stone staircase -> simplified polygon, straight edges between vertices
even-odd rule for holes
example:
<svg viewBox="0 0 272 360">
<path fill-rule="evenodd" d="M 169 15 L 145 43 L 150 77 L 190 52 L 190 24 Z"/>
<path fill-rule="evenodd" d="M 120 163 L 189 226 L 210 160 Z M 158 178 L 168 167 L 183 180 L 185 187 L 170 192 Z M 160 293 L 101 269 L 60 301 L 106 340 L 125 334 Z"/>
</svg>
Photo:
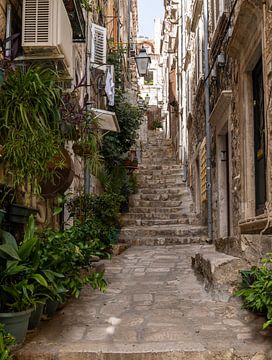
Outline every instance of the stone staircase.
<svg viewBox="0 0 272 360">
<path fill-rule="evenodd" d="M 164 134 L 160 132 L 149 131 L 148 136 L 148 143 L 143 150 L 142 161 L 136 173 L 138 181 L 138 193 L 131 196 L 130 200 L 129 213 L 123 215 L 124 226 L 121 232 L 120 241 L 132 245 L 175 245 L 204 242 L 207 237 L 205 226 L 201 226 L 199 220 L 193 210 L 193 204 L 190 191 L 182 179 L 182 167 L 176 163 L 173 147 L 170 140 L 164 138 Z"/>
</svg>

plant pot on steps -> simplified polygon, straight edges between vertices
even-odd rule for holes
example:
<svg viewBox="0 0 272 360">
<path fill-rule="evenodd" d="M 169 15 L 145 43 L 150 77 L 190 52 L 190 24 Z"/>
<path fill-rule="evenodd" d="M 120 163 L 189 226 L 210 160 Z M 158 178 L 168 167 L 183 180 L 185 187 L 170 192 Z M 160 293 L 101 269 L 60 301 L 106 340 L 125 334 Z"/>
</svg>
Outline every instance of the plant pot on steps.
<svg viewBox="0 0 272 360">
<path fill-rule="evenodd" d="M 41 303 L 43 304 L 37 304 L 36 308 L 32 311 L 30 317 L 28 325 L 28 330 L 32 330 L 38 327 L 39 324 L 43 313 L 43 311 L 45 304 Z"/>
<path fill-rule="evenodd" d="M 28 309 L 28 310 L 20 312 L 0 313 L 0 322 L 4 324 L 5 326 L 5 330 L 11 334 L 15 338 L 17 343 L 19 344 L 23 342 L 25 338 L 28 326 L 29 319 L 32 311 L 34 309 Z"/>
<path fill-rule="evenodd" d="M 52 318 L 56 312 L 59 305 L 59 303 L 58 301 L 54 301 L 50 299 L 48 299 L 45 306 L 44 311 L 44 313 L 48 318 Z"/>
<path fill-rule="evenodd" d="M 15 204 L 11 204 L 8 208 L 8 219 L 10 222 L 22 224 L 26 224 L 28 221 L 30 215 L 32 214 L 36 214 L 38 211 L 37 209 L 26 207 L 22 205 Z"/>
<path fill-rule="evenodd" d="M 5 217 L 6 213 L 6 211 L 2 209 L 0 209 L 0 225 L 2 223 Z"/>
</svg>

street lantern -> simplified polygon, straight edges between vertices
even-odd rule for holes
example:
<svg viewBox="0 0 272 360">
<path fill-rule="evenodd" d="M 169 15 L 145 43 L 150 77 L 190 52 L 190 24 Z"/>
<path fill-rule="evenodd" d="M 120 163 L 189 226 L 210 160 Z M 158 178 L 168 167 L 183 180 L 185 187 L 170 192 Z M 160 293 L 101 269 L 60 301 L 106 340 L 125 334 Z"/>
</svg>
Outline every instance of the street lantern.
<svg viewBox="0 0 272 360">
<path fill-rule="evenodd" d="M 145 105 L 148 105 L 150 100 L 150 96 L 147 94 L 146 94 L 144 102 L 145 102 Z"/>
<path fill-rule="evenodd" d="M 143 46 L 140 51 L 138 56 L 136 57 L 135 58 L 139 75 L 141 78 L 141 76 L 145 76 L 147 73 L 150 62 L 151 64 L 151 60 L 150 55 L 149 57 L 146 50 Z"/>
</svg>

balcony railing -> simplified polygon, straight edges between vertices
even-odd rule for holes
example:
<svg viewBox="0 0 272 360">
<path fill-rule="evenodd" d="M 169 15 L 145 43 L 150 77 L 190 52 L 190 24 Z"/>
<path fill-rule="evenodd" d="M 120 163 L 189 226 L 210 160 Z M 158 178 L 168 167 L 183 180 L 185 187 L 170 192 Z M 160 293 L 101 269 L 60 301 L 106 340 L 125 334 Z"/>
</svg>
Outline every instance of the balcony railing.
<svg viewBox="0 0 272 360">
<path fill-rule="evenodd" d="M 80 0 L 63 0 L 67 12 L 70 20 L 73 31 L 73 41 L 76 42 L 84 42 L 85 40 L 85 20 L 84 18 Z"/>
</svg>

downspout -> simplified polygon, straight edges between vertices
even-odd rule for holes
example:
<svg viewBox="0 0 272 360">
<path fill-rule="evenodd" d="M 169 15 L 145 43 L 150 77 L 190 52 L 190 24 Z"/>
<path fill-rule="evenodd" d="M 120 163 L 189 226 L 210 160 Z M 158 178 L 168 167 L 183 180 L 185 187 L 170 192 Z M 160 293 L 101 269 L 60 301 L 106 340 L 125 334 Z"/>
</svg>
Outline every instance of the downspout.
<svg viewBox="0 0 272 360">
<path fill-rule="evenodd" d="M 118 19 L 117 24 L 117 38 L 118 46 L 119 48 L 121 38 L 120 37 L 120 0 L 117 0 L 117 17 L 118 17 L 117 21 Z"/>
<path fill-rule="evenodd" d="M 89 34 L 90 36 L 89 21 L 89 10 L 87 10 L 86 32 L 86 59 L 85 57 L 86 64 L 86 70 L 85 68 L 87 78 L 86 81 L 87 82 L 86 93 L 88 95 L 88 99 L 90 98 L 91 94 L 90 95 L 91 90 L 90 83 L 90 65 L 89 61 L 91 48 L 90 47 L 90 41 Z M 83 160 L 84 162 L 84 191 L 85 195 L 90 193 L 91 183 L 91 175 L 86 163 L 86 159 L 85 156 Z"/>
<path fill-rule="evenodd" d="M 209 19 L 208 16 L 208 0 L 204 0 L 203 7 L 204 5 L 204 60 L 205 72 L 204 70 L 205 78 L 204 88 L 205 98 L 205 112 L 206 134 L 206 156 L 207 178 L 207 208 L 208 230 L 208 242 L 212 244 L 213 238 L 213 233 L 212 210 L 212 180 L 211 157 L 211 131 L 209 119 L 210 117 L 210 107 L 209 100 L 210 102 L 209 87 L 209 58 L 208 47 L 209 43 L 208 24 Z"/>
<path fill-rule="evenodd" d="M 7 4 L 7 8 L 6 23 L 6 38 L 9 38 L 11 35 L 11 4 Z M 11 46 L 12 48 L 11 40 L 9 40 L 6 45 L 6 49 L 5 54 L 6 58 L 10 58 L 11 54 Z"/>
<path fill-rule="evenodd" d="M 131 34 L 131 0 L 128 0 L 128 31 L 127 48 L 127 66 L 128 76 L 129 88 L 131 84 L 130 61 L 130 52 Z"/>
</svg>

